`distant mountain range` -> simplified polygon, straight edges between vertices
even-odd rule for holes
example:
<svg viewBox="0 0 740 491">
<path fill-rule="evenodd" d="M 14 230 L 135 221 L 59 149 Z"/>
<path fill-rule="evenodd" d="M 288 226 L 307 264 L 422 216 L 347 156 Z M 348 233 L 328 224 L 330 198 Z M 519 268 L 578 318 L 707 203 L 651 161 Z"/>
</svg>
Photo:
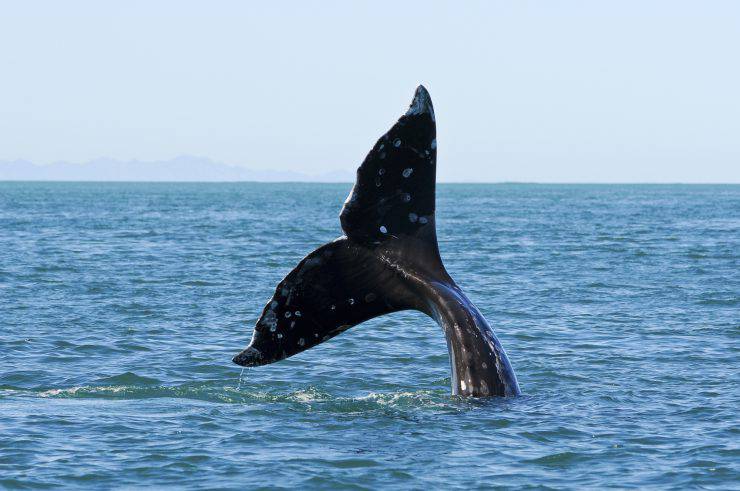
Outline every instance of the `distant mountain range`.
<svg viewBox="0 0 740 491">
<path fill-rule="evenodd" d="M 153 181 L 202 182 L 239 181 L 282 182 L 292 181 L 303 182 L 353 182 L 355 177 L 352 172 L 337 172 L 318 174 L 306 174 L 297 172 L 270 170 L 254 170 L 213 161 L 207 158 L 192 156 L 180 156 L 169 160 L 153 161 L 141 161 L 137 160 L 125 161 L 104 158 L 82 163 L 57 162 L 41 166 L 25 160 L 0 161 L 0 180 L 13 181 Z"/>
</svg>

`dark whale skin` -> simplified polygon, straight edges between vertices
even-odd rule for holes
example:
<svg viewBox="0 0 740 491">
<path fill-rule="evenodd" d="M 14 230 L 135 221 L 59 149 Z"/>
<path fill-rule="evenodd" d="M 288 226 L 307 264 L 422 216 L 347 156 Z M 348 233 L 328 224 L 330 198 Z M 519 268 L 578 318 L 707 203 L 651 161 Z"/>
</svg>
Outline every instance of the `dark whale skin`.
<svg viewBox="0 0 740 491">
<path fill-rule="evenodd" d="M 311 252 L 280 282 L 257 323 L 249 346 L 232 359 L 241 366 L 259 366 L 279 361 L 325 341 L 366 320 L 395 311 L 413 309 L 423 312 L 436 320 L 445 333 L 450 358 L 452 394 L 471 397 L 512 396 L 521 394 L 516 377 L 503 348 L 484 317 L 448 274 L 441 260 L 437 242 L 435 222 L 436 144 L 436 121 L 430 96 L 423 86 L 419 86 L 409 109 L 388 132 L 377 141 L 357 171 L 357 180 L 340 213 L 340 221 L 345 235 Z"/>
</svg>

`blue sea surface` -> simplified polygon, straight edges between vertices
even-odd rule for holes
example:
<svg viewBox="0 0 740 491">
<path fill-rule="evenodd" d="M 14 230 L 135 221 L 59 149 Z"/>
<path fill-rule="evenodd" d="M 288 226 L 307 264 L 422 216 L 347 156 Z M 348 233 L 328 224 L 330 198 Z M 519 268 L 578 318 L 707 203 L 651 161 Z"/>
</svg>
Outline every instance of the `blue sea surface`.
<svg viewBox="0 0 740 491">
<path fill-rule="evenodd" d="M 448 354 L 442 330 L 422 313 L 404 312 L 377 318 L 321 345 L 277 364 L 242 370 L 230 358 L 248 344 L 254 324 L 277 283 L 311 250 L 341 234 L 337 215 L 351 184 L 0 183 L 0 487 L 156 487 L 247 489 L 257 488 L 458 489 L 505 487 L 598 488 L 739 488 L 740 464 L 740 185 L 439 185 L 437 216 L 441 253 L 448 270 L 496 330 L 518 376 L 522 397 L 479 400 L 451 397 Z"/>
</svg>

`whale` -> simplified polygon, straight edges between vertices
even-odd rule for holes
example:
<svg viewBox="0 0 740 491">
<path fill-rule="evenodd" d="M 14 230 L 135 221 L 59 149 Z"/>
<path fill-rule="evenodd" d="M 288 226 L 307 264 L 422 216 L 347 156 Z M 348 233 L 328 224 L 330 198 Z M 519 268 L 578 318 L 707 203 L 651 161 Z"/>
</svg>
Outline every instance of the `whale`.
<svg viewBox="0 0 740 491">
<path fill-rule="evenodd" d="M 430 95 L 423 86 L 419 86 L 408 109 L 388 131 L 378 139 L 357 170 L 355 182 L 339 214 L 343 235 L 308 254 L 277 286 L 256 323 L 249 346 L 232 358 L 236 364 L 247 367 L 262 366 L 283 360 L 324 342 L 367 320 L 390 313 L 412 309 L 428 315 L 438 323 L 445 335 L 450 361 L 452 395 L 473 397 L 516 396 L 520 391 L 516 376 L 504 349 L 486 319 L 447 272 L 440 256 L 436 232 L 435 199 L 437 148 L 435 115 Z"/>
</svg>

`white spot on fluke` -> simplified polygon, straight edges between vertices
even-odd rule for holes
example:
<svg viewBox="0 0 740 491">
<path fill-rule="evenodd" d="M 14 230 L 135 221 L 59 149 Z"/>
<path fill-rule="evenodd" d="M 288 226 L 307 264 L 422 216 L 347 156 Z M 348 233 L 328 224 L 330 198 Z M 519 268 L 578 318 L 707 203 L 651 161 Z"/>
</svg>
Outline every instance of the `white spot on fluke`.
<svg viewBox="0 0 740 491">
<path fill-rule="evenodd" d="M 278 339 L 282 339 L 283 335 L 280 333 L 278 333 L 277 336 Z"/>
<path fill-rule="evenodd" d="M 292 314 L 290 313 L 292 312 L 286 311 L 284 315 L 285 318 L 290 318 Z"/>
<path fill-rule="evenodd" d="M 431 149 L 433 149 L 433 150 L 437 148 L 437 143 L 435 138 L 431 143 Z"/>
<path fill-rule="evenodd" d="M 262 321 L 265 326 L 269 327 L 270 331 L 274 332 L 276 330 L 278 323 L 277 318 L 273 310 L 268 310 L 265 314 Z"/>
<path fill-rule="evenodd" d="M 402 174 L 404 178 L 407 178 L 413 173 L 413 169 L 411 168 L 407 168 L 403 170 Z"/>
<path fill-rule="evenodd" d="M 461 388 L 463 391 L 466 390 L 467 386 L 464 380 L 460 380 L 460 384 Z"/>
<path fill-rule="evenodd" d="M 380 230 L 381 233 L 386 234 L 387 232 L 387 228 L 384 226 L 380 226 L 379 230 Z"/>
<path fill-rule="evenodd" d="M 301 315 L 301 311 L 297 310 L 295 312 L 295 316 L 297 317 L 301 317 L 302 313 Z"/>
</svg>

